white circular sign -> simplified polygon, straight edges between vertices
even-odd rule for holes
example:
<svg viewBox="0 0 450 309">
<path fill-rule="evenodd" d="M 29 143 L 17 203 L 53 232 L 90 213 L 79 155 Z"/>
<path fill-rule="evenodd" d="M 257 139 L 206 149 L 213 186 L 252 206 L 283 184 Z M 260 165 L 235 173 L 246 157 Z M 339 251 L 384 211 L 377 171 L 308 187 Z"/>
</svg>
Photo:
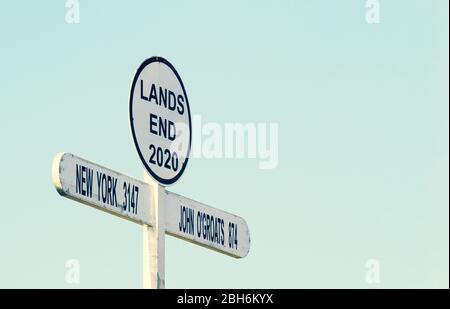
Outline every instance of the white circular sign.
<svg viewBox="0 0 450 309">
<path fill-rule="evenodd" d="M 152 177 L 162 185 L 169 185 L 174 183 L 182 176 L 187 164 L 191 146 L 192 133 L 190 109 L 186 92 L 180 76 L 175 69 L 166 59 L 159 57 L 151 57 L 143 62 L 135 74 L 131 87 L 129 105 L 130 126 L 135 146 L 139 156 L 145 168 Z"/>
</svg>

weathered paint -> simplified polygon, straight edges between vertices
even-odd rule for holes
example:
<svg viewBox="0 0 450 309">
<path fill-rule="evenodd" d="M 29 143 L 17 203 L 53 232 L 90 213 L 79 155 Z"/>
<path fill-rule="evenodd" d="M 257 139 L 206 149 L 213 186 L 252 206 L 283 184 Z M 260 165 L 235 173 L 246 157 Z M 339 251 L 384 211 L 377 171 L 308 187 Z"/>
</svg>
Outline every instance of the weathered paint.
<svg viewBox="0 0 450 309">
<path fill-rule="evenodd" d="M 164 188 L 147 174 L 147 172 L 144 172 L 144 179 L 151 187 L 154 193 L 152 197 L 153 199 L 152 203 L 154 206 L 151 210 L 151 217 L 154 218 L 154 226 L 143 225 L 143 230 L 143 280 L 143 287 L 146 289 L 161 289 L 165 288 L 165 211 Z"/>
<path fill-rule="evenodd" d="M 165 204 L 166 208 L 165 212 L 166 216 L 166 233 L 204 247 L 218 251 L 236 258 L 243 258 L 248 254 L 250 247 L 250 235 L 248 227 L 244 219 L 240 217 L 206 205 L 171 192 L 166 191 Z"/>
<path fill-rule="evenodd" d="M 151 216 L 152 200 L 151 190 L 149 184 L 119 173 L 78 157 L 69 153 L 60 153 L 55 156 L 52 167 L 52 176 L 54 185 L 59 194 L 65 197 L 137 223 L 153 226 L 154 220 Z"/>
<path fill-rule="evenodd" d="M 217 209 L 168 191 L 148 175 L 144 174 L 145 182 L 129 177 L 68 153 L 59 153 L 53 160 L 52 170 L 53 184 L 60 195 L 112 214 L 143 225 L 144 231 L 144 259 L 143 276 L 144 288 L 165 288 L 165 233 L 236 258 L 243 258 L 248 254 L 250 247 L 250 236 L 248 226 L 243 218 Z M 130 196 L 131 192 L 135 192 L 134 196 Z"/>
</svg>

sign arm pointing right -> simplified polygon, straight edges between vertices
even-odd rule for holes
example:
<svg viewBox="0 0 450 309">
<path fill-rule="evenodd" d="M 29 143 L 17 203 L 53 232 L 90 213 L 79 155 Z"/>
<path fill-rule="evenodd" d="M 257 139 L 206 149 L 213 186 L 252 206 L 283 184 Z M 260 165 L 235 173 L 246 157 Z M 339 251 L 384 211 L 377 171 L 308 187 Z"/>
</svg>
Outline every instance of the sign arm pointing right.
<svg viewBox="0 0 450 309">
<path fill-rule="evenodd" d="M 201 246 L 211 249 L 236 258 L 243 258 L 248 254 L 250 247 L 250 233 L 247 224 L 243 218 L 206 205 L 196 201 L 168 191 L 166 191 L 166 232 L 171 235 Z"/>
</svg>

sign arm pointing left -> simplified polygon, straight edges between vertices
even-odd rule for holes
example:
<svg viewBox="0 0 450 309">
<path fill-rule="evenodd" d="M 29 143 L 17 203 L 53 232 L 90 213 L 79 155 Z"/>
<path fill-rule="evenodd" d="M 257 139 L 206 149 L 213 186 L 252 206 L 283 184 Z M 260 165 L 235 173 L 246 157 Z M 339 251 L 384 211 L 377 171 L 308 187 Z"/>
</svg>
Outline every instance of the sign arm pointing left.
<svg viewBox="0 0 450 309">
<path fill-rule="evenodd" d="M 149 184 L 119 173 L 99 165 L 78 157 L 69 153 L 59 153 L 54 158 L 52 166 L 52 173 L 53 183 L 58 193 L 62 196 L 131 221 L 136 223 L 154 226 L 153 218 L 151 216 L 152 199 L 151 198 L 151 189 Z"/>
</svg>

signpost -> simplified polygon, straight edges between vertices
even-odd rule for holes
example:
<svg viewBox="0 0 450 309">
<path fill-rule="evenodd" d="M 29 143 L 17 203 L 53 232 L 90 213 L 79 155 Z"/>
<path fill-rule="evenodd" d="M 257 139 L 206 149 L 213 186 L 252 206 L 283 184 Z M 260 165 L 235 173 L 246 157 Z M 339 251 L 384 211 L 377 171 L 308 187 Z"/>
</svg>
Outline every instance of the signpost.
<svg viewBox="0 0 450 309">
<path fill-rule="evenodd" d="M 152 206 L 151 191 L 149 185 L 146 183 L 95 164 L 69 153 L 61 153 L 56 155 L 53 161 L 52 172 L 53 183 L 59 194 L 63 196 L 82 203 L 140 224 L 154 225 L 154 218 L 151 218 L 150 213 Z"/>
<path fill-rule="evenodd" d="M 153 57 L 146 60 L 138 69 L 133 80 L 130 93 L 129 110 L 130 127 L 134 143 L 140 159 L 146 171 L 143 181 L 124 175 L 68 153 L 57 154 L 53 160 L 52 173 L 54 186 L 60 195 L 142 225 L 144 232 L 144 272 L 143 277 L 144 288 L 165 288 L 165 233 L 236 258 L 243 258 L 248 254 L 250 247 L 250 236 L 248 227 L 244 219 L 166 190 L 165 186 L 175 183 L 182 175 L 186 167 L 190 151 L 192 134 L 190 110 L 186 92 L 180 77 L 173 66 L 166 60 L 160 57 Z"/>
<path fill-rule="evenodd" d="M 248 227 L 244 219 L 234 215 L 206 205 L 171 192 L 167 192 L 165 197 L 166 203 L 166 232 L 168 234 L 237 258 L 243 258 L 248 254 L 250 247 L 250 237 Z"/>
<path fill-rule="evenodd" d="M 192 140 L 190 109 L 186 92 L 180 76 L 172 65 L 162 57 L 152 57 L 143 62 L 136 73 L 131 86 L 129 106 L 130 127 L 134 143 L 140 159 L 147 172 L 158 182 L 162 185 L 169 185 L 174 183 L 182 176 L 187 164 Z"/>
</svg>

